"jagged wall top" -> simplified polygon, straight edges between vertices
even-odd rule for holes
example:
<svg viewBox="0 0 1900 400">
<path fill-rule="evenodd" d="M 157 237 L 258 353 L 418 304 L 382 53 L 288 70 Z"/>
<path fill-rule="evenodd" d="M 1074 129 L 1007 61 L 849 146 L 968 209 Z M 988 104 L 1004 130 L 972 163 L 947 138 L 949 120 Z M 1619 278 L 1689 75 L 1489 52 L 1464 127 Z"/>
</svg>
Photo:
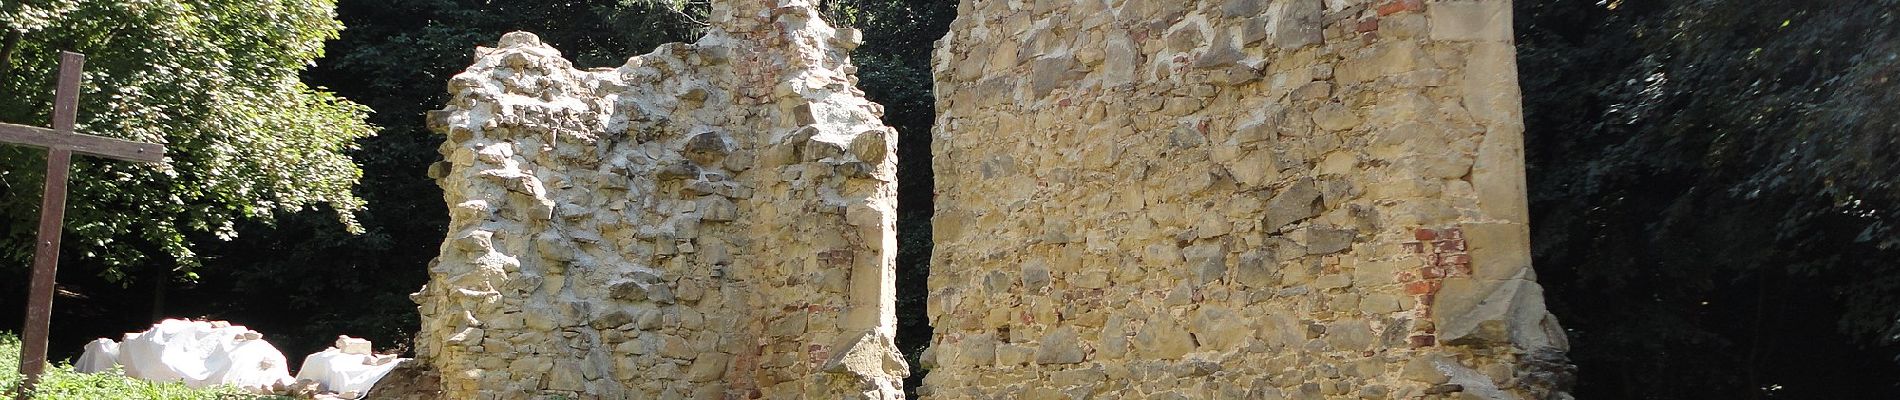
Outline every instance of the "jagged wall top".
<svg viewBox="0 0 1900 400">
<path fill-rule="evenodd" d="M 894 131 L 877 121 L 882 109 L 856 88 L 847 50 L 858 42 L 856 31 L 829 28 L 805 1 L 736 1 L 713 17 L 714 27 L 697 42 L 667 44 L 616 67 L 576 70 L 559 52 L 526 32 L 509 33 L 493 48 L 479 49 L 472 67 L 452 79 L 448 107 L 429 114 L 430 127 L 449 136 L 440 149 L 447 161 L 432 170 L 452 211 L 447 240 L 418 299 L 424 324 L 417 340 L 419 358 L 441 372 L 444 394 L 451 398 L 527 398 L 542 395 L 618 398 L 895 398 L 906 368 L 890 340 L 895 326 L 891 280 L 895 251 Z"/>
</svg>

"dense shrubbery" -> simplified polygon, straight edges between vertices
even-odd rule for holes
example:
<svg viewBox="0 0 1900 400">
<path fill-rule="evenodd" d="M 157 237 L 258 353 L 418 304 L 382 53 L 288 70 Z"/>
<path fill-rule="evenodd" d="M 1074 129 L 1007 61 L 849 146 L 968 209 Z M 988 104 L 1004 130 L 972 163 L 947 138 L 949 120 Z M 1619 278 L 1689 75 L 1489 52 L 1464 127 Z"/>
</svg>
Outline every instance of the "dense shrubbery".
<svg viewBox="0 0 1900 400">
<path fill-rule="evenodd" d="M 155 400 L 196 400 L 279 399 L 283 397 L 253 395 L 235 387 L 223 386 L 192 390 L 181 382 L 158 383 L 129 378 L 117 373 L 102 373 L 92 374 L 75 372 L 70 364 L 61 364 L 49 369 L 43 376 L 34 393 L 34 399 L 47 400 L 150 399 Z M 0 332 L 0 393 L 13 393 L 21 378 L 18 372 L 20 343 L 18 338 L 7 332 Z"/>
<path fill-rule="evenodd" d="M 1900 208 L 1900 116 L 1892 111 L 1900 86 L 1900 0 L 1796 0 L 1516 1 L 1519 60 L 1524 89 L 1535 261 L 1551 307 L 1569 329 L 1580 373 L 1579 398 L 1897 398 L 1896 341 L 1900 336 L 1900 231 L 1893 216 Z"/>
</svg>

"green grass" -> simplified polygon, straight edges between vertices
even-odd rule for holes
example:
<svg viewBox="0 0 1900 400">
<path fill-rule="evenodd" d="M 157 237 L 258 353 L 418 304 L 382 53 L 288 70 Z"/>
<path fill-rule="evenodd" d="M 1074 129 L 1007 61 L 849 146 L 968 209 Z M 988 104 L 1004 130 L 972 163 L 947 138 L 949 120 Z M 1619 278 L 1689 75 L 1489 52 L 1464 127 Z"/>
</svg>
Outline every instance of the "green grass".
<svg viewBox="0 0 1900 400">
<path fill-rule="evenodd" d="M 278 396 L 258 396 L 230 386 L 219 386 L 193 390 L 180 382 L 150 382 L 126 377 L 117 371 L 93 374 L 75 372 L 70 364 L 58 363 L 46 371 L 34 393 L 34 399 L 47 400 L 142 399 L 163 400 L 241 400 L 286 399 Z M 7 332 L 0 332 L 0 399 L 19 385 L 21 377 L 18 371 L 20 343 L 17 337 Z"/>
</svg>

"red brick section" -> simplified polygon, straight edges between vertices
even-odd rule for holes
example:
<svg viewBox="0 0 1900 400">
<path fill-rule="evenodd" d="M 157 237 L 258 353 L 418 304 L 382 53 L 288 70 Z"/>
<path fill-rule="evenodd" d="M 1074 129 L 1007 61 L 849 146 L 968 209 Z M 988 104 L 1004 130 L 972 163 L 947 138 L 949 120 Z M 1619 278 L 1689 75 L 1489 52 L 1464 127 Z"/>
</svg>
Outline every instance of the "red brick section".
<svg viewBox="0 0 1900 400">
<path fill-rule="evenodd" d="M 1394 1 L 1389 1 L 1381 5 L 1376 9 L 1379 16 L 1387 16 L 1393 14 L 1405 12 L 1418 12 L 1424 10 L 1424 5 L 1422 0 L 1398 0 Z"/>
<path fill-rule="evenodd" d="M 848 248 L 838 248 L 819 252 L 818 256 L 827 266 L 850 267 L 854 261 L 855 251 Z"/>
<path fill-rule="evenodd" d="M 821 366 L 831 358 L 831 354 L 830 347 L 825 344 L 807 344 L 807 350 L 808 358 L 805 365 L 815 369 Z"/>
<path fill-rule="evenodd" d="M 760 366 L 760 357 L 766 350 L 766 345 L 757 339 L 755 332 L 744 332 L 736 343 L 742 350 L 735 354 L 728 371 L 742 371 L 742 373 L 728 373 L 732 377 L 726 381 L 728 398 L 732 398 L 732 393 L 741 393 L 743 399 L 754 399 L 762 397 L 762 393 L 757 384 L 757 374 L 752 372 L 758 370 Z"/>
<path fill-rule="evenodd" d="M 1410 271 L 1398 272 L 1398 280 L 1404 284 L 1406 293 L 1416 299 L 1419 320 L 1413 324 L 1408 340 L 1411 347 L 1426 347 L 1436 345 L 1435 328 L 1430 322 L 1433 301 L 1445 278 L 1471 275 L 1470 257 L 1466 252 L 1468 248 L 1460 228 L 1435 229 L 1419 228 L 1414 231 L 1414 240 L 1402 243 L 1403 250 L 1420 257 L 1422 265 Z"/>
<path fill-rule="evenodd" d="M 1425 6 L 1422 0 L 1389 0 L 1376 7 L 1374 15 L 1367 15 L 1357 21 L 1354 26 L 1355 32 L 1363 34 L 1377 32 L 1380 27 L 1380 19 L 1393 14 L 1424 11 Z"/>
<path fill-rule="evenodd" d="M 1358 21 L 1355 30 L 1359 33 L 1368 33 L 1377 31 L 1379 27 L 1379 19 L 1375 17 L 1368 17 Z"/>
</svg>

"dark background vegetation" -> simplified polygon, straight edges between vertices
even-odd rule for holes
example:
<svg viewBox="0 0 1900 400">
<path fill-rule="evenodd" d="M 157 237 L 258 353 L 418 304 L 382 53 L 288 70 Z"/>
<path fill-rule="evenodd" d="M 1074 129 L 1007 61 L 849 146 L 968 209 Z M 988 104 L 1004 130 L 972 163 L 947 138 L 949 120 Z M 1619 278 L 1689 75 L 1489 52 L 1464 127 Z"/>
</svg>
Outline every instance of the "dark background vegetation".
<svg viewBox="0 0 1900 400">
<path fill-rule="evenodd" d="M 1524 85 L 1535 260 L 1552 308 L 1569 330 L 1581 378 L 1575 394 L 1584 399 L 1767 398 L 1806 399 L 1899 398 L 1900 237 L 1893 214 L 1900 201 L 1900 0 L 1520 0 L 1516 2 L 1520 76 Z M 61 286 L 78 296 L 60 297 L 55 317 L 55 356 L 75 356 L 83 341 L 141 328 L 160 315 L 227 319 L 263 331 L 292 357 L 320 349 L 338 333 L 369 337 L 383 347 L 405 344 L 416 325 L 414 305 L 405 297 L 421 285 L 447 222 L 439 188 L 423 174 L 441 140 L 423 129 L 421 114 L 445 101 L 444 81 L 466 65 L 476 44 L 490 44 L 508 30 L 532 30 L 585 67 L 616 65 L 663 42 L 691 39 L 699 27 L 690 17 L 705 5 L 662 6 L 617 0 L 564 1 L 343 0 L 338 15 L 347 28 L 305 80 L 375 109 L 370 121 L 383 129 L 352 154 L 366 172 L 356 192 L 370 204 L 359 217 L 367 233 L 352 236 L 324 209 L 240 225 L 237 239 L 196 238 L 203 265 L 195 282 L 166 275 L 163 264 L 122 283 L 108 283 L 85 258 L 66 255 Z M 887 108 L 886 122 L 900 129 L 900 346 L 914 355 L 930 335 L 923 317 L 932 191 L 928 143 L 933 118 L 929 55 L 954 15 L 955 3 L 947 0 L 846 0 L 824 4 L 834 22 L 864 29 L 867 43 L 855 52 L 864 91 Z M 0 268 L 0 330 L 17 330 L 24 295 L 25 268 Z"/>
<path fill-rule="evenodd" d="M 1516 2 L 1520 73 L 1524 85 L 1535 263 L 1553 308 L 1571 334 L 1573 359 L 1580 367 L 1579 398 L 1899 398 L 1894 321 L 1900 306 L 1900 234 L 1894 231 L 1900 198 L 1900 39 L 1900 0 L 1648 1 L 1525 1 Z"/>
</svg>

